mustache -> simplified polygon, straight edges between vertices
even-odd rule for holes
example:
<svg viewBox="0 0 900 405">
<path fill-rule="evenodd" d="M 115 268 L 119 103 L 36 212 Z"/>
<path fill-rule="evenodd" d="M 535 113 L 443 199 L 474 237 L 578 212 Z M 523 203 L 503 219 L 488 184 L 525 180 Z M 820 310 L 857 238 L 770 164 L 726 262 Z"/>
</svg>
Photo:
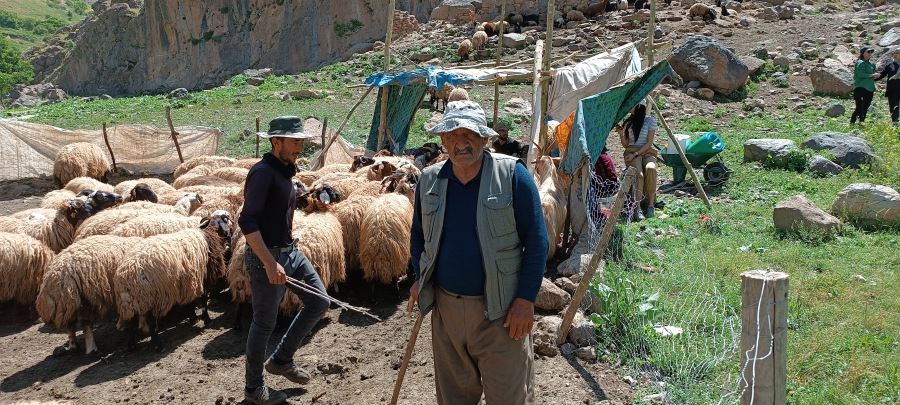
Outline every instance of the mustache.
<svg viewBox="0 0 900 405">
<path fill-rule="evenodd" d="M 471 147 L 467 147 L 462 149 L 456 149 L 455 147 L 453 151 L 454 155 L 469 154 L 473 154 L 473 148 Z"/>
</svg>

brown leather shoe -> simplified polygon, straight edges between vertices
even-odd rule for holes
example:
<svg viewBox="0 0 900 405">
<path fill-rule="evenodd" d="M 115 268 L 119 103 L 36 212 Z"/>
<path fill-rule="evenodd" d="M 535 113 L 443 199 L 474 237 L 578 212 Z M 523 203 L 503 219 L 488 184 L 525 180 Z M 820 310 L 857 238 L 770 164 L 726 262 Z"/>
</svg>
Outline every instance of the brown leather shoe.
<svg viewBox="0 0 900 405">
<path fill-rule="evenodd" d="M 271 357 L 264 365 L 266 371 L 273 374 L 282 376 L 293 382 L 301 385 L 308 383 L 311 378 L 311 374 L 302 368 L 292 362 L 282 365 L 278 365 Z"/>
</svg>

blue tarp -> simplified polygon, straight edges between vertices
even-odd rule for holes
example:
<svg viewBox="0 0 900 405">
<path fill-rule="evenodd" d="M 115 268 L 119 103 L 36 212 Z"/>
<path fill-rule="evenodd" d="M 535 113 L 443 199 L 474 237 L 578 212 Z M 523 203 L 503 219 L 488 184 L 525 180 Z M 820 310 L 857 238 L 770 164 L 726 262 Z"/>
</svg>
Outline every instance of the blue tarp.
<svg viewBox="0 0 900 405">
<path fill-rule="evenodd" d="M 428 66 L 394 74 L 381 72 L 374 74 L 365 80 L 365 84 L 371 86 L 383 87 L 389 85 L 394 85 L 407 86 L 416 83 L 425 83 L 429 87 L 438 89 L 443 88 L 444 84 L 449 84 L 456 87 L 462 84 L 469 83 L 475 81 L 476 77 L 450 72 L 435 66 Z"/>
<path fill-rule="evenodd" d="M 404 149 L 408 138 L 410 125 L 417 109 L 423 98 L 427 89 L 424 83 L 410 86 L 393 86 L 389 88 L 387 123 L 390 130 L 389 135 L 393 138 L 394 144 L 386 135 L 381 146 L 377 145 L 378 132 L 380 125 L 380 112 L 382 92 L 378 92 L 378 97 L 375 103 L 375 109 L 366 146 L 367 150 L 376 151 L 384 149 L 390 149 L 396 154 L 400 154 Z"/>
<path fill-rule="evenodd" d="M 571 174 L 576 171 L 581 161 L 585 158 L 590 158 L 590 168 L 594 165 L 607 141 L 608 136 L 614 125 L 625 117 L 632 107 L 636 105 L 650 93 L 672 70 L 667 61 L 662 61 L 646 71 L 643 75 L 633 77 L 629 81 L 598 94 L 581 100 L 576 111 L 572 132 L 569 138 L 566 153 L 561 162 L 561 168 L 567 173 Z"/>
</svg>

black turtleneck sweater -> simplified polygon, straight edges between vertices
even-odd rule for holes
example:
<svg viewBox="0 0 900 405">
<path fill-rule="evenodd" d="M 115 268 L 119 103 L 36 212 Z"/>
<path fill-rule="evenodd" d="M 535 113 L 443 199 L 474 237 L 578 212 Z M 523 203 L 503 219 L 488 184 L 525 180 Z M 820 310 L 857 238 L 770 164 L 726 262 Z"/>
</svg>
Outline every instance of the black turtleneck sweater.
<svg viewBox="0 0 900 405">
<path fill-rule="evenodd" d="M 291 235 L 293 215 L 296 203 L 297 192 L 291 178 L 296 174 L 296 165 L 286 165 L 269 152 L 263 156 L 262 160 L 251 168 L 245 182 L 244 192 L 245 202 L 238 220 L 242 233 L 246 235 L 259 231 L 266 245 L 270 248 L 287 246 L 292 243 L 293 239 Z"/>
</svg>

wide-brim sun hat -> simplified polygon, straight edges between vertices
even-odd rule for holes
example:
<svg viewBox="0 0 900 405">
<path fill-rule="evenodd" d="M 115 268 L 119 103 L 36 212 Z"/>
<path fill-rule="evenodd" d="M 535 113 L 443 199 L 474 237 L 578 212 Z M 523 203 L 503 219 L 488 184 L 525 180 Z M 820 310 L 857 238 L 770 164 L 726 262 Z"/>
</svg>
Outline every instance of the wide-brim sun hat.
<svg viewBox="0 0 900 405">
<path fill-rule="evenodd" d="M 477 103 L 470 101 L 454 101 L 447 103 L 446 110 L 441 120 L 433 127 L 428 131 L 433 134 L 439 134 L 448 133 L 460 128 L 464 128 L 478 134 L 483 138 L 489 138 L 498 135 L 495 131 L 488 126 L 484 110 Z"/>
<path fill-rule="evenodd" d="M 266 132 L 260 132 L 256 134 L 259 136 L 268 139 L 278 137 L 300 139 L 311 139 L 319 137 L 317 135 L 304 132 L 302 122 L 299 117 L 293 116 L 283 116 L 273 119 L 269 124 L 269 130 Z"/>
</svg>

